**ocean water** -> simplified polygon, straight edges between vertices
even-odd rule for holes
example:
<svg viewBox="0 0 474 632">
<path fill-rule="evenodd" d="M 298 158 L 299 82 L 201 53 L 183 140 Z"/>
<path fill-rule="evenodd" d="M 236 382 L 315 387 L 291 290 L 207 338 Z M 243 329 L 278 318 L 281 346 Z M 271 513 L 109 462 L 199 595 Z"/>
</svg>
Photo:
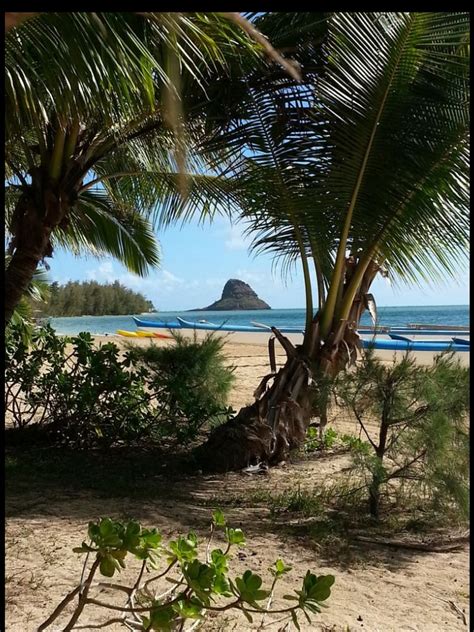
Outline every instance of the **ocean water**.
<svg viewBox="0 0 474 632">
<path fill-rule="evenodd" d="M 248 325 L 253 321 L 278 327 L 285 326 L 299 326 L 303 327 L 305 319 L 305 309 L 272 309 L 272 310 L 238 311 L 195 311 L 162 312 L 138 316 L 145 320 L 175 321 L 177 315 L 188 321 L 206 320 L 213 323 L 220 324 L 224 322 L 229 324 Z M 443 324 L 459 326 L 469 326 L 469 305 L 455 305 L 453 306 L 422 306 L 378 307 L 378 324 L 384 326 L 405 326 L 410 323 Z M 83 332 L 89 332 L 93 334 L 113 334 L 119 329 L 131 331 L 136 331 L 136 326 L 131 316 L 92 316 L 53 318 L 48 320 L 57 333 L 74 335 Z M 361 325 L 372 325 L 369 314 L 365 313 L 361 321 Z"/>
</svg>

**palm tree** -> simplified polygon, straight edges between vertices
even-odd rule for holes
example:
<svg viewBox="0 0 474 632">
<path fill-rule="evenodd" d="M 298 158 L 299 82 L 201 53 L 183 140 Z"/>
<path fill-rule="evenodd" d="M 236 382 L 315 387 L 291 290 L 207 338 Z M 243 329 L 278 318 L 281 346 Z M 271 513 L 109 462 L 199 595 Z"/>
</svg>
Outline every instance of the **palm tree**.
<svg viewBox="0 0 474 632">
<path fill-rule="evenodd" d="M 16 306 L 9 324 L 17 327 L 21 333 L 24 343 L 29 344 L 34 327 L 34 306 L 47 302 L 50 295 L 50 288 L 47 273 L 42 267 L 35 270 L 32 280 L 26 290 L 24 295 Z M 5 266 L 8 265 L 10 256 L 5 255 Z"/>
<path fill-rule="evenodd" d="M 10 250 L 11 258 L 5 277 L 5 323 L 9 321 L 39 262 L 52 255 L 55 245 L 64 244 L 76 251 L 110 252 L 135 273 L 142 275 L 159 262 L 157 247 L 150 223 L 150 212 L 157 203 L 157 193 L 174 200 L 178 189 L 183 193 L 184 171 L 196 171 L 185 192 L 191 202 L 198 182 L 201 198 L 214 181 L 184 153 L 185 136 L 180 94 L 182 89 L 190 86 L 203 102 L 203 88 L 211 73 L 223 67 L 227 58 L 236 53 L 257 61 L 262 50 L 248 34 L 234 14 L 181 14 L 177 13 L 135 14 L 52 13 L 38 15 L 9 30 L 6 37 L 6 172 L 9 179 L 7 229 L 11 236 Z"/>
<path fill-rule="evenodd" d="M 322 425 L 326 422 L 327 384 L 342 368 L 355 361 L 360 343 L 356 330 L 363 312 L 375 302 L 369 290 L 377 273 L 402 282 L 434 281 L 454 275 L 465 260 L 468 242 L 468 172 L 469 80 L 468 51 L 469 17 L 467 13 L 424 13 L 394 14 L 337 13 L 326 17 L 326 32 L 318 52 L 317 72 L 291 88 L 278 80 L 271 90 L 248 87 L 245 106 L 223 121 L 209 142 L 212 147 L 219 145 L 233 160 L 232 178 L 244 202 L 242 216 L 248 220 L 256 249 L 272 251 L 287 266 L 301 260 L 306 287 L 306 325 L 303 346 L 295 347 L 274 328 L 274 333 L 287 352 L 287 364 L 277 373 L 266 376 L 255 392 L 256 401 L 225 425 L 215 430 L 202 452 L 203 462 L 219 470 L 244 467 L 252 460 L 280 461 L 303 440 L 311 416 L 319 415 Z M 310 268 L 314 269 L 317 293 L 313 291 Z M 258 27 L 265 33 L 265 16 Z"/>
</svg>

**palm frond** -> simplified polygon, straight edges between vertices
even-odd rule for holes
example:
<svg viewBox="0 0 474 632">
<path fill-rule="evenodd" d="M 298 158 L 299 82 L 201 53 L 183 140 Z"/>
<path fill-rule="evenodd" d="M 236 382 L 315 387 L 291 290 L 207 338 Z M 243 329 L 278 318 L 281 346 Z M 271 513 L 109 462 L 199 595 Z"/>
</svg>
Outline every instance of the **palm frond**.
<svg viewBox="0 0 474 632">
<path fill-rule="evenodd" d="M 378 236 L 377 253 L 395 273 L 413 281 L 416 276 L 428 279 L 450 272 L 467 244 L 467 191 L 465 187 L 467 160 L 457 157 L 459 147 L 465 146 L 468 132 L 468 66 L 464 51 L 469 20 L 467 14 L 455 13 L 365 14 L 340 13 L 331 18 L 329 29 L 327 70 L 316 88 L 317 116 L 326 123 L 325 143 L 330 157 L 320 183 L 321 193 L 317 205 L 325 204 L 326 212 L 338 219 L 340 229 L 351 213 L 348 248 L 361 253 L 372 245 L 374 236 Z M 449 214 L 450 222 L 443 221 L 444 214 Z"/>
<path fill-rule="evenodd" d="M 165 60 L 168 49 L 175 51 L 181 65 L 200 83 L 213 66 L 224 64 L 228 53 L 240 47 L 255 58 L 261 54 L 258 47 L 243 31 L 218 14 L 151 13 L 147 14 L 123 13 L 40 13 L 6 35 L 6 65 L 7 131 L 15 132 L 49 122 L 51 106 L 66 119 L 80 115 L 85 120 L 101 111 L 104 120 L 111 126 L 148 108 L 153 112 L 160 100 L 160 86 L 173 86 L 172 80 L 167 71 Z"/>
<path fill-rule="evenodd" d="M 69 225 L 65 228 L 58 229 L 53 236 L 53 243 L 70 249 L 76 254 L 92 253 L 97 255 L 104 254 L 112 255 L 132 272 L 141 276 L 146 275 L 150 267 L 158 266 L 160 261 L 157 242 L 151 226 L 143 216 L 128 206 L 112 198 L 103 190 L 90 190 L 82 193 L 76 205 L 69 214 Z"/>
</svg>

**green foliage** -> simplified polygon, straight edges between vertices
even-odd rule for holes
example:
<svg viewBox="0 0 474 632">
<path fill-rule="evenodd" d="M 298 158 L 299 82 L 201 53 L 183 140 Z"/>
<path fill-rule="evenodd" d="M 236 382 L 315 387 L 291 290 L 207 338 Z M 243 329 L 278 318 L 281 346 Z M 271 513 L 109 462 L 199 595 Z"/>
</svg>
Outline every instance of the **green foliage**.
<svg viewBox="0 0 474 632">
<path fill-rule="evenodd" d="M 278 559 L 275 563 L 273 567 L 270 568 L 271 573 L 276 577 L 280 577 L 287 573 L 291 570 L 292 567 L 288 566 L 280 559 Z"/>
<path fill-rule="evenodd" d="M 348 449 L 354 454 L 361 454 L 366 455 L 370 453 L 371 445 L 366 441 L 364 441 L 360 438 L 353 435 L 349 435 L 343 434 L 340 438 L 342 445 Z"/>
<path fill-rule="evenodd" d="M 226 527 L 226 534 L 227 540 L 229 545 L 245 545 L 245 536 L 243 532 L 240 528 L 234 528 Z"/>
<path fill-rule="evenodd" d="M 16 208 L 14 222 L 10 212 L 6 228 L 16 240 L 20 223 L 36 226 L 29 216 L 18 221 L 23 214 L 21 201 L 41 199 L 46 190 L 60 192 L 63 220 L 52 223 L 52 246 L 66 246 L 75 253 L 109 254 L 117 258 L 132 272 L 143 275 L 159 263 L 158 247 L 148 217 L 158 200 L 177 193 L 176 170 L 185 171 L 181 148 L 185 145 L 180 98 L 182 79 L 200 105 L 205 91 L 204 80 L 218 71 L 223 74 L 227 59 L 245 57 L 252 66 L 261 56 L 262 50 L 229 15 L 218 13 L 66 13 L 41 13 L 8 32 L 6 46 L 7 103 L 6 139 L 8 198 L 16 197 L 9 209 Z M 103 183 L 101 188 L 91 185 L 91 181 Z M 43 212 L 36 208 L 39 220 Z M 177 144 L 173 152 L 173 136 Z"/>
<path fill-rule="evenodd" d="M 226 420 L 232 413 L 232 409 L 226 406 L 228 396 L 234 380 L 233 369 L 229 367 L 223 351 L 224 340 L 211 334 L 205 337 L 202 341 L 190 340 L 174 332 L 175 345 L 164 347 L 152 345 L 145 348 L 129 344 L 127 348 L 126 364 L 144 367 L 147 371 L 150 388 L 159 394 L 160 403 L 164 412 L 163 416 L 166 420 L 162 428 L 166 433 L 176 436 L 180 442 L 187 442 L 195 438 L 204 424 L 215 426 Z"/>
<path fill-rule="evenodd" d="M 20 428 L 32 423 L 37 423 L 54 442 L 82 448 L 111 445 L 124 442 L 176 440 L 185 443 L 195 439 L 203 425 L 211 426 L 227 418 L 229 411 L 224 405 L 233 378 L 232 371 L 225 366 L 222 351 L 222 342 L 212 338 L 192 344 L 178 338 L 175 346 L 163 349 L 151 346 L 147 350 L 131 349 L 122 357 L 119 347 L 112 342 L 96 347 L 90 334 L 82 333 L 73 338 L 59 337 L 49 325 L 34 332 L 31 348 L 23 341 L 18 327 L 12 326 L 8 332 L 6 350 L 6 376 L 5 407 L 13 416 L 14 423 Z"/>
<path fill-rule="evenodd" d="M 108 314 L 113 315 L 140 313 L 153 310 L 153 305 L 141 294 L 128 289 L 117 281 L 113 283 L 103 284 L 94 281 L 76 282 L 71 281 L 62 286 L 55 282 L 50 285 L 50 297 L 44 309 L 44 313 L 52 317 L 88 315 L 99 316 Z"/>
<path fill-rule="evenodd" d="M 33 275 L 30 283 L 26 290 L 25 294 L 17 305 L 8 324 L 17 327 L 17 331 L 21 333 L 22 338 L 25 344 L 29 344 L 35 327 L 34 320 L 50 296 L 50 288 L 46 271 L 42 268 L 38 268 Z M 7 268 L 11 260 L 11 256 L 5 253 L 5 268 Z"/>
<path fill-rule="evenodd" d="M 420 278 L 430 282 L 456 274 L 466 260 L 469 230 L 468 186 L 469 158 L 469 14 L 456 12 L 407 12 L 403 13 L 335 12 L 318 16 L 314 14 L 263 14 L 256 24 L 272 39 L 282 37 L 287 47 L 303 59 L 303 80 L 296 87 L 278 79 L 257 82 L 254 74 L 239 86 L 229 88 L 228 106 L 214 105 L 220 126 L 207 142 L 213 150 L 217 145 L 234 158 L 232 169 L 243 197 L 242 207 L 255 252 L 270 252 L 281 263 L 283 273 L 291 272 L 299 261 L 317 269 L 323 337 L 343 319 L 348 318 L 363 277 L 369 268 L 403 282 L 418 283 Z M 316 296 L 309 272 L 305 271 L 306 307 L 312 320 Z"/>
<path fill-rule="evenodd" d="M 102 518 L 96 522 L 89 522 L 88 541 L 73 550 L 80 554 L 87 554 L 82 573 L 84 578 L 91 556 L 93 560 L 88 577 L 90 581 L 82 586 L 82 600 L 86 606 L 93 576 L 97 572 L 106 577 L 112 577 L 127 566 L 129 557 L 139 559 L 142 564 L 139 576 L 132 589 L 118 584 L 101 585 L 130 595 L 124 609 L 135 629 L 165 631 L 184 630 L 187 621 L 204 620 L 208 611 L 224 611 L 232 609 L 243 613 L 249 621 L 253 621 L 251 613 L 260 613 L 264 616 L 268 612 L 276 583 L 292 569 L 279 558 L 270 569 L 274 581 L 269 589 L 262 588 L 263 579 L 249 569 L 233 580 L 229 577 L 230 548 L 234 545 L 228 533 L 243 533 L 238 529 L 225 528 L 228 545 L 226 554 L 220 548 L 206 554 L 206 561 L 199 560 L 198 539 L 195 534 L 180 537 L 166 545 L 157 529 L 146 529 L 134 520 L 124 523 L 107 518 Z M 302 612 L 311 624 L 310 613 L 319 613 L 324 602 L 329 598 L 334 580 L 333 575 L 317 576 L 308 570 L 304 578 L 301 589 L 283 597 L 296 604 L 276 610 L 290 617 L 299 630 L 298 613 Z M 213 516 L 207 552 L 215 530 L 224 529 L 225 519 L 221 511 L 216 511 Z M 162 577 L 172 584 L 172 588 L 160 594 L 152 585 Z M 67 596 L 59 605 L 45 627 L 57 619 L 69 601 Z M 151 577 L 148 573 L 144 582 L 144 571 L 158 570 L 162 558 L 166 566 L 163 571 Z M 113 611 L 116 606 L 101 601 L 100 605 L 105 611 L 109 608 Z M 79 615 L 83 612 L 79 603 L 75 614 Z M 270 599 L 266 607 L 260 602 Z"/>
<path fill-rule="evenodd" d="M 320 450 L 330 450 L 335 446 L 339 438 L 338 432 L 332 428 L 328 428 L 324 433 L 322 439 L 320 438 L 318 429 L 310 425 L 307 430 L 306 438 L 303 449 L 307 453 L 311 453 Z"/>
<path fill-rule="evenodd" d="M 375 359 L 373 352 L 369 352 L 357 369 L 340 375 L 336 389 L 341 400 L 355 415 L 364 434 L 364 440 L 346 437 L 342 440 L 351 450 L 355 466 L 366 479 L 369 492 L 371 513 L 378 515 L 378 506 L 381 493 L 398 495 L 403 503 L 403 496 L 417 494 L 419 498 L 440 508 L 454 508 L 466 517 L 468 510 L 468 490 L 469 444 L 467 421 L 469 406 L 469 369 L 462 367 L 452 354 L 439 355 L 430 367 L 417 366 L 409 353 L 399 363 L 385 364 Z M 372 430 L 375 422 L 377 431 Z"/>
<path fill-rule="evenodd" d="M 212 517 L 212 519 L 214 526 L 219 527 L 223 527 L 226 525 L 224 513 L 219 509 L 217 509 L 213 512 Z"/>
</svg>

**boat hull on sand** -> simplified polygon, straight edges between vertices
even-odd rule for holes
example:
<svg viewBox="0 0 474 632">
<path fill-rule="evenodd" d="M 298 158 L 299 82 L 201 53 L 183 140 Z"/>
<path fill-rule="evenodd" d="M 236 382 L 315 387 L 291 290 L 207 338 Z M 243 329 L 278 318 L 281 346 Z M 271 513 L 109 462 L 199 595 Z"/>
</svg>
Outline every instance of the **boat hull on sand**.
<svg viewBox="0 0 474 632">
<path fill-rule="evenodd" d="M 132 317 L 138 328 L 146 330 L 175 329 L 217 330 L 231 332 L 253 333 L 270 332 L 271 326 L 259 323 L 254 323 L 251 325 L 234 325 L 225 323 L 217 324 L 206 321 L 193 322 L 177 317 L 176 321 L 153 321 L 141 319 L 137 317 Z M 469 330 L 459 331 L 455 329 L 424 329 L 426 330 L 400 327 L 395 327 L 391 328 L 382 328 L 376 331 L 369 328 L 360 328 L 359 333 L 364 337 L 368 337 L 373 336 L 375 332 L 378 336 L 393 333 L 399 335 L 408 335 L 414 340 L 431 339 L 433 336 L 441 341 L 445 340 L 451 342 L 453 336 L 469 338 Z M 304 330 L 301 328 L 290 326 L 288 327 L 278 327 L 280 332 L 286 334 L 302 334 Z"/>
<path fill-rule="evenodd" d="M 366 334 L 361 337 L 364 349 L 373 346 L 377 357 L 383 360 L 392 361 L 394 357 L 398 360 L 409 350 L 415 354 L 418 364 L 431 365 L 435 357 L 444 351 L 450 350 L 454 352 L 463 365 L 469 366 L 469 344 L 455 344 L 451 337 L 444 340 L 429 340 L 425 341 L 419 340 L 410 341 L 390 339 L 389 335 L 379 335 L 375 338 L 370 335 Z M 139 331 L 151 331 L 178 330 L 181 335 L 191 339 L 201 340 L 211 333 L 224 338 L 233 343 L 256 345 L 267 345 L 269 338 L 274 334 L 269 330 L 257 327 L 241 327 L 221 326 L 210 323 L 190 323 L 181 319 L 175 323 L 153 323 L 155 327 L 150 327 L 147 321 L 145 326 L 139 324 Z M 283 333 L 295 346 L 303 343 L 303 333 L 292 333 Z M 140 319 L 134 318 L 137 324 Z"/>
</svg>

